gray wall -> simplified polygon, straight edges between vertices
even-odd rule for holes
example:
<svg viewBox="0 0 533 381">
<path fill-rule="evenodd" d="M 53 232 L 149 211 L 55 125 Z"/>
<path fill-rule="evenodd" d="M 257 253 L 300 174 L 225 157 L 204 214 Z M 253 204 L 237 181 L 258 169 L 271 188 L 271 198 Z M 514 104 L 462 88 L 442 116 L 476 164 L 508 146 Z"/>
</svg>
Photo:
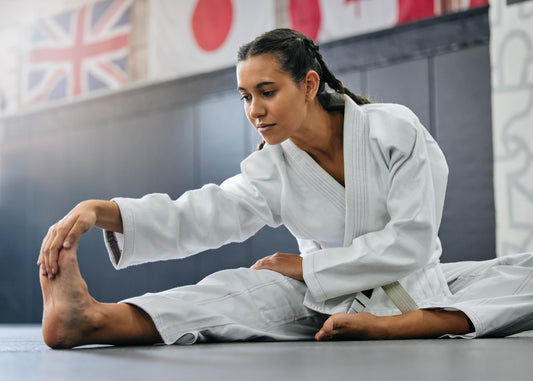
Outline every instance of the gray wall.
<svg viewBox="0 0 533 381">
<path fill-rule="evenodd" d="M 142 87 L 107 96 L 0 120 L 0 240 L 0 322 L 35 322 L 40 320 L 42 305 L 35 262 L 42 238 L 50 225 L 67 213 L 76 203 L 89 198 L 110 198 L 116 195 L 134 197 L 153 192 L 167 193 L 175 198 L 185 191 L 208 182 L 218 182 L 238 172 L 240 161 L 255 148 L 259 138 L 247 123 L 235 87 L 234 68 L 208 74 Z M 321 50 L 332 67 L 352 90 L 368 95 L 375 101 L 398 102 L 411 107 L 435 136 L 447 155 L 451 171 L 449 187 L 441 233 L 444 246 L 444 261 L 494 257 L 494 214 L 492 184 L 492 165 L 487 8 L 484 8 L 323 45 Z M 276 251 L 297 252 L 296 244 L 284 229 L 264 229 L 256 236 L 241 244 L 233 244 L 183 260 L 149 264 L 115 272 L 110 264 L 98 229 L 93 230 L 82 241 L 79 251 L 80 267 L 92 294 L 101 301 L 115 301 L 126 297 L 194 282 L 217 269 L 251 265 L 256 259 Z"/>
</svg>

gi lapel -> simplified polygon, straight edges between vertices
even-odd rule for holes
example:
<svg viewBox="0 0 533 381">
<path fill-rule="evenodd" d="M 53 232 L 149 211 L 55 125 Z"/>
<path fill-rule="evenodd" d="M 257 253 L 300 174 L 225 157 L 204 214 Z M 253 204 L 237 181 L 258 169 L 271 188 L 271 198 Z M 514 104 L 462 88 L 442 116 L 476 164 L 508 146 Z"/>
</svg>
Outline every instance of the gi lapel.
<svg viewBox="0 0 533 381">
<path fill-rule="evenodd" d="M 345 201 L 344 188 L 330 175 L 308 154 L 299 148 L 289 139 L 281 143 L 281 145 L 287 162 L 296 169 L 296 173 L 313 188 L 319 191 L 322 195 L 330 200 L 340 211 L 344 211 L 345 207 Z"/>
<path fill-rule="evenodd" d="M 346 207 L 346 216 L 344 246 L 350 246 L 355 238 L 367 232 L 368 203 L 367 196 L 367 161 L 368 127 L 364 112 L 353 100 L 346 96 L 344 121 L 344 152 Z M 404 313 L 418 308 L 416 303 L 399 282 L 395 282 L 381 287 L 400 311 Z"/>
<path fill-rule="evenodd" d="M 364 112 L 351 98 L 345 96 L 346 100 L 345 104 L 343 142 L 344 151 L 345 201 L 346 205 L 345 216 L 345 227 L 344 246 L 346 247 L 351 245 L 354 238 L 362 234 L 367 231 L 367 183 L 366 178 L 367 174 L 366 163 L 368 132 L 368 128 Z"/>
</svg>

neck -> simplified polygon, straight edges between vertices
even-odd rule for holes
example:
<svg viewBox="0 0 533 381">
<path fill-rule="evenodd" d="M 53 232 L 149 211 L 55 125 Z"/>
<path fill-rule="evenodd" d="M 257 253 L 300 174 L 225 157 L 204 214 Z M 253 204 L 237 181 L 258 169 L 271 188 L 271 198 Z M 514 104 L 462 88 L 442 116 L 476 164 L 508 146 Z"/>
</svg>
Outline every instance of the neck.
<svg viewBox="0 0 533 381">
<path fill-rule="evenodd" d="M 302 133 L 297 136 L 290 137 L 296 146 L 305 151 L 316 161 L 320 164 L 324 162 L 333 161 L 342 156 L 343 150 L 343 114 L 339 112 L 329 112 L 324 109 L 318 104 L 311 109 L 306 119 L 308 121 L 302 129 Z"/>
</svg>

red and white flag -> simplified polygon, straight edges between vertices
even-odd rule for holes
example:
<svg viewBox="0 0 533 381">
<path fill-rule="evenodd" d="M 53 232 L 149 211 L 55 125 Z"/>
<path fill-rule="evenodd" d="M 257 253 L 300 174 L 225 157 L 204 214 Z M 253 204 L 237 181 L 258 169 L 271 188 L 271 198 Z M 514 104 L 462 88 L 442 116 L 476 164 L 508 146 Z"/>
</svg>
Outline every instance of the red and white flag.
<svg viewBox="0 0 533 381">
<path fill-rule="evenodd" d="M 356 35 L 384 29 L 394 26 L 397 22 L 399 11 L 399 7 L 398 0 L 322 0 L 320 3 L 320 11 L 322 15 L 322 21 L 315 40 L 322 42 L 330 41 Z"/>
<path fill-rule="evenodd" d="M 251 40 L 260 34 L 276 27 L 289 27 L 300 31 L 320 43 L 393 27 L 397 25 L 432 17 L 442 14 L 488 4 L 488 0 L 179 0 L 150 0 L 149 78 L 156 79 L 185 76 L 214 70 L 234 65 L 239 46 Z"/>
<path fill-rule="evenodd" d="M 153 0 L 150 2 L 149 77 L 153 79 L 186 76 L 231 66 L 235 64 L 238 48 L 258 35 L 275 27 L 275 9 L 274 0 Z"/>
<path fill-rule="evenodd" d="M 316 41 L 325 42 L 393 27 L 397 25 L 437 16 L 442 14 L 464 10 L 469 8 L 488 4 L 488 0 L 288 0 L 289 27 L 304 33 Z"/>
</svg>

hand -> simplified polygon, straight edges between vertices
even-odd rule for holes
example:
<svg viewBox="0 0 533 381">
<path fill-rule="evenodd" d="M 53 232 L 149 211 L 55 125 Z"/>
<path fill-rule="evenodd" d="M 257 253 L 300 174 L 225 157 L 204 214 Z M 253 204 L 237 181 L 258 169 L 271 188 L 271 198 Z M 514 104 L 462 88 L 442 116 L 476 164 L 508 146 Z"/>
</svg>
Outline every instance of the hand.
<svg viewBox="0 0 533 381">
<path fill-rule="evenodd" d="M 77 249 L 81 235 L 88 232 L 96 223 L 97 216 L 95 203 L 90 201 L 86 201 L 79 204 L 73 209 L 61 220 L 49 228 L 48 232 L 43 240 L 37 264 L 41 266 L 42 274 L 53 280 L 59 269 L 58 264 L 59 252 L 63 249 Z"/>
<path fill-rule="evenodd" d="M 275 271 L 283 275 L 299 280 L 303 280 L 303 274 L 302 257 L 295 254 L 279 253 L 279 252 L 258 260 L 251 268 L 256 270 L 265 269 Z"/>
</svg>

